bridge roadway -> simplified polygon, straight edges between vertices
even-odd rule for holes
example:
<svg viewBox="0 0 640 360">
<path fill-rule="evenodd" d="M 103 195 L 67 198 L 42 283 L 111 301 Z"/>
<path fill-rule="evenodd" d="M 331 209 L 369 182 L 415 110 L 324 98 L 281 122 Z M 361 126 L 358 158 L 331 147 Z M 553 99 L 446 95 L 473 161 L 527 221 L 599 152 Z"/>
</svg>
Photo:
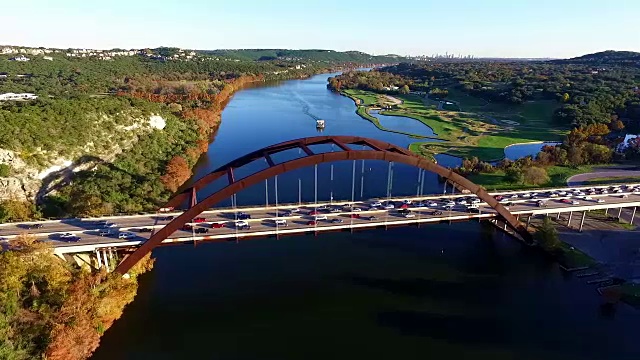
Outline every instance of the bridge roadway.
<svg viewBox="0 0 640 360">
<path fill-rule="evenodd" d="M 276 207 L 235 208 L 217 209 L 204 212 L 201 216 L 206 218 L 206 222 L 194 224 L 194 228 L 207 228 L 209 233 L 200 234 L 192 231 L 180 230 L 171 235 L 164 243 L 204 240 L 231 240 L 248 237 L 298 233 L 313 233 L 317 232 L 434 222 L 492 218 L 496 216 L 496 211 L 484 203 L 480 203 L 477 212 L 469 212 L 466 206 L 457 203 L 460 198 L 475 198 L 474 195 L 458 194 L 445 196 L 439 195 L 415 197 L 393 198 L 389 199 L 395 203 L 396 209 L 386 210 L 380 208 L 368 210 L 372 200 L 365 202 L 355 202 L 354 206 L 363 210 L 356 213 L 344 206 L 340 212 L 320 212 L 328 219 L 318 221 L 314 224 L 308 224 L 315 216 L 308 213 L 318 206 L 325 205 L 332 207 L 352 203 L 342 202 L 307 204 L 301 206 L 289 204 L 278 206 L 278 219 L 287 219 L 287 226 L 276 226 L 274 220 L 276 216 Z M 11 223 L 0 224 L 0 240 L 6 242 L 22 233 L 28 233 L 51 243 L 58 253 L 70 253 L 92 251 L 97 248 L 110 247 L 136 246 L 148 239 L 152 232 L 138 232 L 142 228 L 158 229 L 162 227 L 170 220 L 162 220 L 168 216 L 177 216 L 179 212 L 170 213 L 105 217 L 101 218 L 53 220 L 15 224 Z M 514 215 L 530 215 L 590 211 L 588 210 L 640 207 L 640 190 L 633 191 L 634 187 L 640 189 L 640 185 L 628 185 L 622 187 L 622 193 L 600 194 L 601 189 L 610 189 L 610 186 L 593 186 L 511 192 L 491 193 L 507 198 L 502 202 L 511 202 L 509 209 Z M 408 205 L 415 217 L 407 218 L 396 210 L 403 200 L 411 200 L 414 204 L 419 200 L 435 201 L 437 206 L 418 207 Z M 596 188 L 596 194 L 591 196 L 592 200 L 579 199 L 572 195 L 550 197 L 548 193 L 575 189 L 586 191 Z M 246 221 L 251 225 L 251 229 L 241 230 L 235 227 L 235 214 L 238 210 L 252 215 Z M 117 224 L 112 229 L 116 234 L 109 236 L 100 236 L 99 231 L 104 228 L 100 221 L 108 221 Z M 70 233 L 80 237 L 79 241 L 74 242 L 66 241 L 59 236 L 63 233 Z M 116 235 L 120 232 L 131 232 L 136 236 L 128 239 L 119 239 Z M 285 210 L 300 207 L 300 211 L 289 216 L 281 216 Z M 451 210 L 444 209 L 445 200 L 454 200 L 456 204 Z M 569 198 L 578 200 L 580 204 L 574 205 L 561 201 Z M 522 194 L 529 194 L 540 193 L 535 199 L 523 198 Z M 544 200 L 548 206 L 538 207 L 537 200 Z M 223 228 L 212 228 L 213 223 L 225 224 Z M 34 224 L 42 224 L 41 228 L 27 228 Z M 376 220 L 367 220 L 363 217 L 374 215 Z M 332 223 L 331 219 L 342 219 L 341 223 Z M 362 218 L 352 218 L 350 214 L 358 214 Z M 518 198 L 510 198 L 514 194 L 518 194 Z M 434 215 L 435 210 L 443 214 Z M 604 199 L 599 204 L 596 199 Z M 388 199 L 379 199 L 384 202 Z"/>
</svg>

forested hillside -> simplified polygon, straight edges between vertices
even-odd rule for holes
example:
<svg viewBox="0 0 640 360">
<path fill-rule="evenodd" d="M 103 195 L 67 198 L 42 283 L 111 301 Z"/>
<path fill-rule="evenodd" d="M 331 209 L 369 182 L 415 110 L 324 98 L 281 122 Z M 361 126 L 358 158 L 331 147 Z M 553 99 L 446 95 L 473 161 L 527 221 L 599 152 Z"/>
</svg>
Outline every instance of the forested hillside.
<svg viewBox="0 0 640 360">
<path fill-rule="evenodd" d="M 200 51 L 206 54 L 226 56 L 244 60 L 259 60 L 263 61 L 268 60 L 299 60 L 316 62 L 337 63 L 358 63 L 362 64 L 379 63 L 392 63 L 407 59 L 394 55 L 372 55 L 357 51 L 338 52 L 331 50 L 294 50 L 272 49 L 243 49 L 239 50 L 226 50 Z"/>
</svg>

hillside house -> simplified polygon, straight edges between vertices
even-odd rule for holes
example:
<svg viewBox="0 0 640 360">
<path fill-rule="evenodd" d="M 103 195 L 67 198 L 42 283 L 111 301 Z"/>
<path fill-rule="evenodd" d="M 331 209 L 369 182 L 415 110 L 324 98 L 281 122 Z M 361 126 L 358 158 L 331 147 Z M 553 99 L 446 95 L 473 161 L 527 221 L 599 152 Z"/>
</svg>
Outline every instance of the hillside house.
<svg viewBox="0 0 640 360">
<path fill-rule="evenodd" d="M 5 94 L 0 94 L 0 101 L 5 101 L 24 100 L 33 100 L 38 98 L 35 94 L 31 93 L 3 93 Z"/>
</svg>

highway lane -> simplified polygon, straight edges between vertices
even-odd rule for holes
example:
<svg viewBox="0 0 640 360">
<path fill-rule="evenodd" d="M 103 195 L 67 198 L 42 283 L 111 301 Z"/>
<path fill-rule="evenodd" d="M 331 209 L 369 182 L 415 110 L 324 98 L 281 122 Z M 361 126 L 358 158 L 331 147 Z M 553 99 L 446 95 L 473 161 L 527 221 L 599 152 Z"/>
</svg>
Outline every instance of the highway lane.
<svg viewBox="0 0 640 360">
<path fill-rule="evenodd" d="M 22 233 L 31 233 L 41 238 L 50 240 L 56 245 L 61 245 L 67 242 L 58 236 L 66 231 L 81 237 L 80 243 L 96 243 L 108 241 L 113 242 L 113 238 L 99 236 L 98 231 L 104 227 L 99 221 L 88 219 L 68 219 L 61 221 L 41 222 L 44 227 L 36 229 L 27 229 L 24 224 L 0 224 L 0 237 L 10 238 Z M 159 219 L 170 215 L 162 214 L 156 215 L 130 216 L 108 219 L 118 225 L 112 231 L 131 231 L 135 233 L 135 239 L 141 240 L 149 237 L 150 233 L 139 233 L 134 230 L 142 227 L 157 228 L 164 226 L 168 221 Z M 209 233 L 196 235 L 231 234 L 246 232 L 248 230 L 237 230 L 233 224 L 234 216 L 234 209 L 219 209 L 205 212 L 201 216 L 206 218 L 207 222 L 195 226 L 208 228 Z M 462 205 L 456 205 L 451 212 L 443 210 L 444 201 L 450 199 L 454 201 L 462 197 L 471 199 L 474 195 L 458 195 L 452 196 L 427 196 L 416 198 L 411 198 L 414 202 L 423 199 L 436 199 L 437 207 L 423 208 L 410 207 L 417 219 L 431 216 L 434 210 L 444 211 L 442 216 L 452 216 L 468 214 L 466 206 Z M 521 197 L 522 194 L 530 194 L 537 191 L 521 191 L 518 198 L 503 200 L 512 203 L 509 210 L 516 212 L 538 209 L 536 201 L 546 199 L 548 206 L 548 210 L 559 209 L 570 211 L 574 205 L 563 203 L 559 200 L 566 197 L 551 198 L 543 197 L 533 200 Z M 266 231 L 275 229 L 275 223 L 271 220 L 276 218 L 275 208 L 266 208 L 257 207 L 252 210 L 244 210 L 253 217 L 248 221 L 252 227 L 251 231 Z M 311 232 L 315 227 L 332 226 L 329 221 L 320 221 L 315 225 L 308 225 L 308 221 L 312 220 L 313 216 L 307 214 L 315 208 L 311 206 L 302 206 L 300 213 L 285 218 L 288 222 L 288 228 L 308 228 Z M 378 221 L 389 221 L 408 220 L 394 210 L 389 211 L 378 209 L 371 211 L 366 211 L 371 203 L 356 202 L 355 206 L 366 210 L 358 213 L 364 215 L 373 215 L 378 217 Z M 640 194 L 629 193 L 627 198 L 621 198 L 619 194 L 601 194 L 593 195 L 593 200 L 579 200 L 582 205 L 592 203 L 599 198 L 605 199 L 606 204 L 619 204 L 635 201 L 640 201 Z M 359 219 L 351 219 L 349 209 L 344 207 L 341 213 L 322 213 L 330 219 L 339 218 L 346 224 L 365 223 L 369 220 Z M 180 230 L 173 233 L 172 238 L 187 237 L 193 232 Z M 480 204 L 479 213 L 494 213 L 494 210 L 485 204 Z M 295 205 L 279 207 L 278 217 L 281 217 L 284 209 L 295 207 Z M 225 223 L 225 228 L 211 228 L 211 223 Z M 395 199 L 395 206 L 401 205 L 401 199 Z M 128 241 L 132 239 L 120 239 L 116 241 Z"/>
</svg>

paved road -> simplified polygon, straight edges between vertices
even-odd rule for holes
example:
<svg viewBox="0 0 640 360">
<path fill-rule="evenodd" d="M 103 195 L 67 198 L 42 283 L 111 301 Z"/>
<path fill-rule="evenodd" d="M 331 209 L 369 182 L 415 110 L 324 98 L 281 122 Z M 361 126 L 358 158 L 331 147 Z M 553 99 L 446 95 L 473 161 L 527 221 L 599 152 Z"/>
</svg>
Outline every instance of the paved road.
<svg viewBox="0 0 640 360">
<path fill-rule="evenodd" d="M 613 167 L 611 168 L 596 168 L 594 172 L 580 174 L 570 177 L 567 181 L 568 186 L 577 186 L 581 185 L 586 181 L 593 179 L 602 178 L 611 178 L 615 177 L 620 178 L 626 178 L 637 177 L 640 182 L 640 171 L 637 167 L 629 168 L 625 168 Z"/>
<path fill-rule="evenodd" d="M 370 203 L 356 202 L 354 206 L 362 210 L 356 213 L 362 216 L 372 215 L 377 218 L 374 222 L 361 218 L 353 218 L 350 208 L 341 208 L 339 212 L 322 212 L 321 215 L 326 215 L 328 219 L 309 224 L 315 217 L 310 212 L 314 210 L 314 205 L 300 206 L 300 211 L 283 218 L 284 210 L 292 208 L 296 205 L 280 206 L 277 214 L 274 208 L 259 207 L 243 210 L 252 216 L 248 221 L 251 226 L 251 230 L 238 230 L 235 225 L 235 211 L 231 209 L 210 210 L 202 214 L 207 222 L 195 224 L 195 228 L 209 229 L 207 234 L 196 234 L 192 231 L 178 230 L 169 239 L 181 239 L 205 235 L 241 235 L 246 232 L 275 231 L 275 227 L 275 217 L 287 219 L 287 227 L 277 227 L 278 230 L 305 229 L 311 232 L 319 228 L 349 225 L 364 225 L 376 223 L 383 224 L 402 221 L 431 219 L 435 221 L 443 218 L 459 216 L 465 218 L 478 215 L 469 213 L 465 205 L 457 204 L 449 211 L 444 208 L 445 203 L 450 200 L 458 201 L 460 197 L 471 198 L 476 196 L 464 195 L 436 196 L 422 197 L 417 199 L 433 199 L 436 203 L 426 207 L 417 207 L 410 205 L 414 218 L 406 218 L 395 209 L 386 210 L 378 208 L 369 210 Z M 23 233 L 30 233 L 50 242 L 55 246 L 73 246 L 83 244 L 94 244 L 137 241 L 143 241 L 149 237 L 151 233 L 138 231 L 143 227 L 151 228 L 155 231 L 169 222 L 163 218 L 168 214 L 127 216 L 107 219 L 117 225 L 113 227 L 114 235 L 102 237 L 98 232 L 105 227 L 99 219 L 74 219 L 40 222 L 43 227 L 30 229 L 28 226 L 35 223 L 11 224 L 0 224 L 0 236 L 9 239 Z M 580 207 L 589 206 L 633 203 L 640 207 L 640 193 L 634 194 L 630 193 L 626 199 L 619 194 L 592 194 L 593 200 L 579 200 L 579 206 L 563 202 L 562 197 L 550 198 L 548 193 L 539 193 L 536 199 L 522 196 L 526 194 L 530 195 L 536 191 L 517 192 L 517 197 L 512 197 L 514 193 L 504 194 L 508 198 L 507 202 L 513 202 L 509 206 L 512 213 L 540 211 L 571 211 L 572 208 L 578 211 Z M 68 242 L 59 236 L 68 232 L 81 237 L 80 242 Z M 485 204 L 480 203 L 479 214 L 495 214 L 495 210 Z M 135 237 L 128 239 L 117 239 L 118 232 L 133 232 Z M 547 207 L 539 208 L 536 202 L 541 199 L 547 199 Z M 402 205 L 402 200 L 395 199 L 395 207 Z M 225 224 L 220 228 L 213 228 L 214 223 Z M 341 219 L 341 223 L 331 222 L 332 219 Z M 605 203 L 597 203 L 596 199 L 604 199 Z M 441 211 L 442 215 L 435 215 L 433 211 Z"/>
</svg>

